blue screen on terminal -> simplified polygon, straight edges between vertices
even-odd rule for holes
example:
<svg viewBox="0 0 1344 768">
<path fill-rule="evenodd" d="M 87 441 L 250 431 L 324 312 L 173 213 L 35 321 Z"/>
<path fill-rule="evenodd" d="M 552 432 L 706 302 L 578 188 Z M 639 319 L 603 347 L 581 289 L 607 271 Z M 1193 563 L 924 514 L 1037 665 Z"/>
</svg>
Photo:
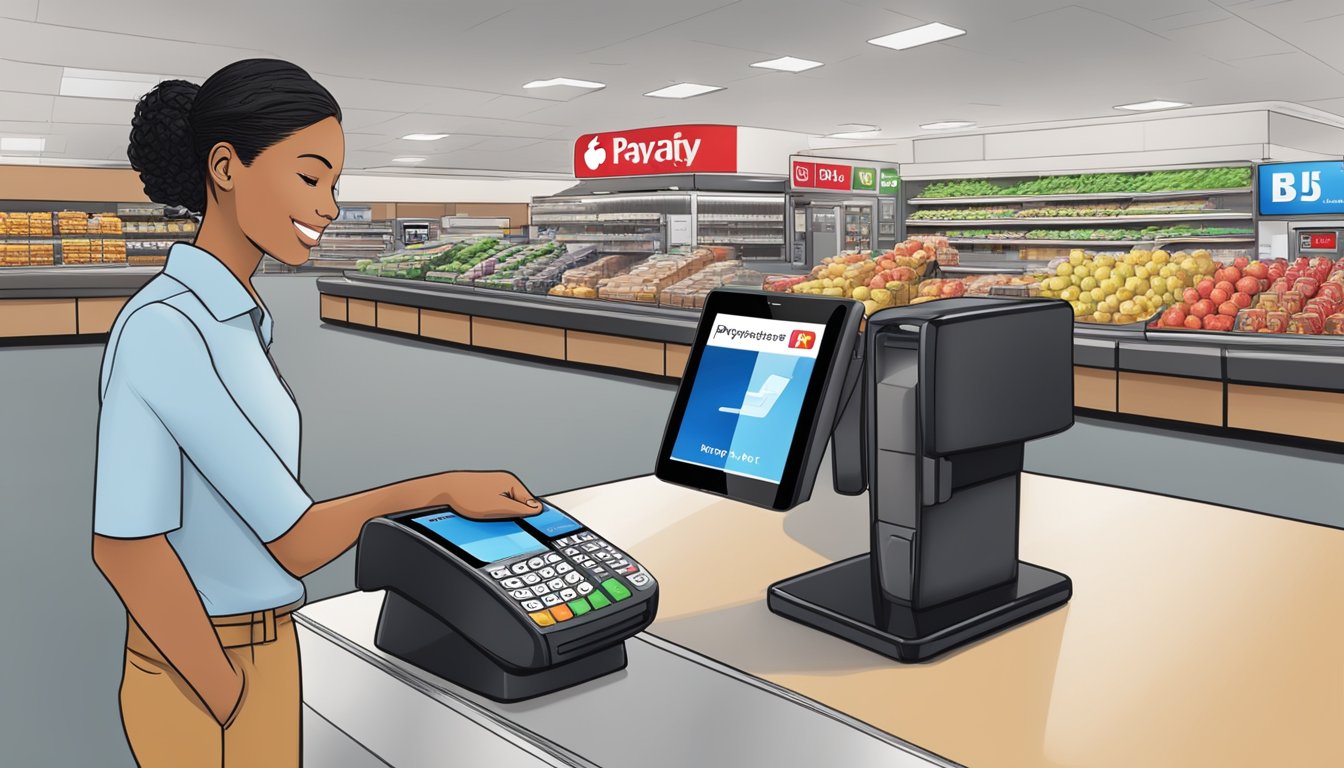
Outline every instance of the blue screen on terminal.
<svg viewBox="0 0 1344 768">
<path fill-rule="evenodd" d="M 522 555 L 545 551 L 547 547 L 512 520 L 482 521 L 468 519 L 447 511 L 438 511 L 415 517 L 411 519 L 484 563 L 490 563 Z"/>
</svg>

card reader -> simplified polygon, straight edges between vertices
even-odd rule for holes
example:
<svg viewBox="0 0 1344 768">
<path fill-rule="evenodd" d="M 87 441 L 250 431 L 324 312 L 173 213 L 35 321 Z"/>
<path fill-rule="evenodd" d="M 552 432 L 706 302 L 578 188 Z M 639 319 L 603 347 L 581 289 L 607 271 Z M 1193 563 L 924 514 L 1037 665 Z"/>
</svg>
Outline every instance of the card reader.
<svg viewBox="0 0 1344 768">
<path fill-rule="evenodd" d="M 415 510 L 374 519 L 363 527 L 357 549 L 356 586 L 365 591 L 386 590 L 374 644 L 385 652 L 496 701 L 519 701 L 552 692 L 625 668 L 624 640 L 647 627 L 656 616 L 658 583 L 642 565 L 572 517 L 547 503 L 540 514 L 531 517 L 490 521 L 471 520 L 445 508 Z"/>
</svg>

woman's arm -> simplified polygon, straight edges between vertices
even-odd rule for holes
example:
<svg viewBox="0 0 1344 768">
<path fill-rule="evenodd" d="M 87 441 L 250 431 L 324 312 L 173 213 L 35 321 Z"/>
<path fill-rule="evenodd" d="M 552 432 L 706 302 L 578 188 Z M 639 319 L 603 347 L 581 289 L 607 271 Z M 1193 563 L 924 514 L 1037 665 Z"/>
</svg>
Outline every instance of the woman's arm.
<svg viewBox="0 0 1344 768">
<path fill-rule="evenodd" d="M 267 545 L 271 552 L 286 570 L 297 577 L 302 577 L 333 560 L 354 544 L 363 525 L 372 518 L 401 511 L 437 506 L 449 506 L 465 517 L 484 520 L 534 515 L 541 511 L 541 505 L 515 476 L 507 472 L 458 471 L 426 476 L 314 504 L 300 518 L 291 529 Z"/>
<path fill-rule="evenodd" d="M 93 535 L 93 559 L 119 596 L 133 618 L 221 724 L 228 723 L 241 699 L 244 682 L 241 670 L 235 668 L 225 652 L 183 565 L 164 535 L 135 539 L 120 539 Z"/>
</svg>

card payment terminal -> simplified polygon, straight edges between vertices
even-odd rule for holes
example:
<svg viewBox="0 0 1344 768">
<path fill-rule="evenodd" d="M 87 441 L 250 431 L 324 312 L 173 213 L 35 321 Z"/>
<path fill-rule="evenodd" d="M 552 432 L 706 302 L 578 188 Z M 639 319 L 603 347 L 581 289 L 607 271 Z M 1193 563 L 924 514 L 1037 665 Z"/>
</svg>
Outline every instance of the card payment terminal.
<svg viewBox="0 0 1344 768">
<path fill-rule="evenodd" d="M 356 585 L 364 591 L 386 590 L 375 642 L 380 649 L 470 690 L 499 701 L 515 701 L 549 693 L 626 667 L 623 640 L 647 627 L 655 617 L 658 593 L 656 581 L 641 565 L 569 515 L 544 502 L 543 512 L 531 517 L 481 522 L 460 516 L 448 508 L 423 509 L 377 518 L 364 525 L 357 550 Z"/>
</svg>

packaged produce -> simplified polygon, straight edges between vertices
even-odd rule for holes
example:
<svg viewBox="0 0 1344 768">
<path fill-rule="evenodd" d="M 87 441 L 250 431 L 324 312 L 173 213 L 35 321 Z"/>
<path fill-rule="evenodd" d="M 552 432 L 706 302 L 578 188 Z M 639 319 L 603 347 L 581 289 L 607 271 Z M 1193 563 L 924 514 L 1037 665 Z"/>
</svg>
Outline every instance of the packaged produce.
<svg viewBox="0 0 1344 768">
<path fill-rule="evenodd" d="M 962 296 L 966 294 L 966 283 L 959 279 L 935 279 L 922 282 L 918 287 L 918 297 L 945 298 Z"/>
<path fill-rule="evenodd" d="M 659 298 L 659 303 L 666 306 L 701 308 L 708 293 L 715 288 L 725 285 L 740 285 L 758 288 L 763 286 L 764 276 L 760 273 L 744 267 L 742 261 L 724 261 L 713 264 L 683 280 L 663 290 Z"/>
<path fill-rule="evenodd" d="M 715 252 L 705 248 L 697 248 L 690 254 L 656 255 L 634 266 L 626 274 L 602 280 L 597 287 L 598 298 L 609 300 L 651 303 L 656 302 L 662 290 L 688 277 L 719 258 L 724 251 Z"/>
<path fill-rule="evenodd" d="M 1274 333 L 1287 333 L 1291 314 L 1282 310 L 1272 310 L 1267 312 L 1266 317 L 1265 332 Z"/>
<path fill-rule="evenodd" d="M 1292 334 L 1316 335 L 1324 332 L 1324 318 L 1316 312 L 1308 312 L 1304 311 L 1292 315 L 1289 321 L 1287 333 Z"/>
<path fill-rule="evenodd" d="M 1239 311 L 1236 317 L 1234 328 L 1237 332 L 1250 333 L 1257 333 L 1266 327 L 1267 319 L 1267 310 L 1263 309 L 1247 308 Z"/>
<path fill-rule="evenodd" d="M 1309 299 L 1315 296 L 1320 286 L 1320 280 L 1310 277 L 1302 277 L 1295 281 L 1293 285 L 1293 290 L 1302 294 L 1304 298 Z"/>
<path fill-rule="evenodd" d="M 1324 333 L 1328 335 L 1344 335 L 1344 313 L 1335 313 L 1326 318 Z"/>
<path fill-rule="evenodd" d="M 1338 282 L 1329 281 L 1321 283 L 1316 296 L 1322 298 L 1327 298 L 1338 303 L 1344 303 L 1344 282 Z M 1344 271 L 1337 274 L 1344 275 Z"/>
<path fill-rule="evenodd" d="M 1304 298 L 1300 292 L 1291 290 L 1281 293 L 1280 308 L 1290 315 L 1301 312 L 1304 306 Z"/>
<path fill-rule="evenodd" d="M 763 287 L 765 291 L 782 292 L 789 292 L 793 287 L 809 280 L 809 276 L 795 275 L 765 275 L 763 282 Z"/>
<path fill-rule="evenodd" d="M 572 289 L 579 286 L 596 289 L 600 280 L 625 273 L 630 267 L 645 257 L 628 254 L 612 254 L 600 258 L 590 264 L 566 271 L 562 277 L 562 284 Z"/>
</svg>

